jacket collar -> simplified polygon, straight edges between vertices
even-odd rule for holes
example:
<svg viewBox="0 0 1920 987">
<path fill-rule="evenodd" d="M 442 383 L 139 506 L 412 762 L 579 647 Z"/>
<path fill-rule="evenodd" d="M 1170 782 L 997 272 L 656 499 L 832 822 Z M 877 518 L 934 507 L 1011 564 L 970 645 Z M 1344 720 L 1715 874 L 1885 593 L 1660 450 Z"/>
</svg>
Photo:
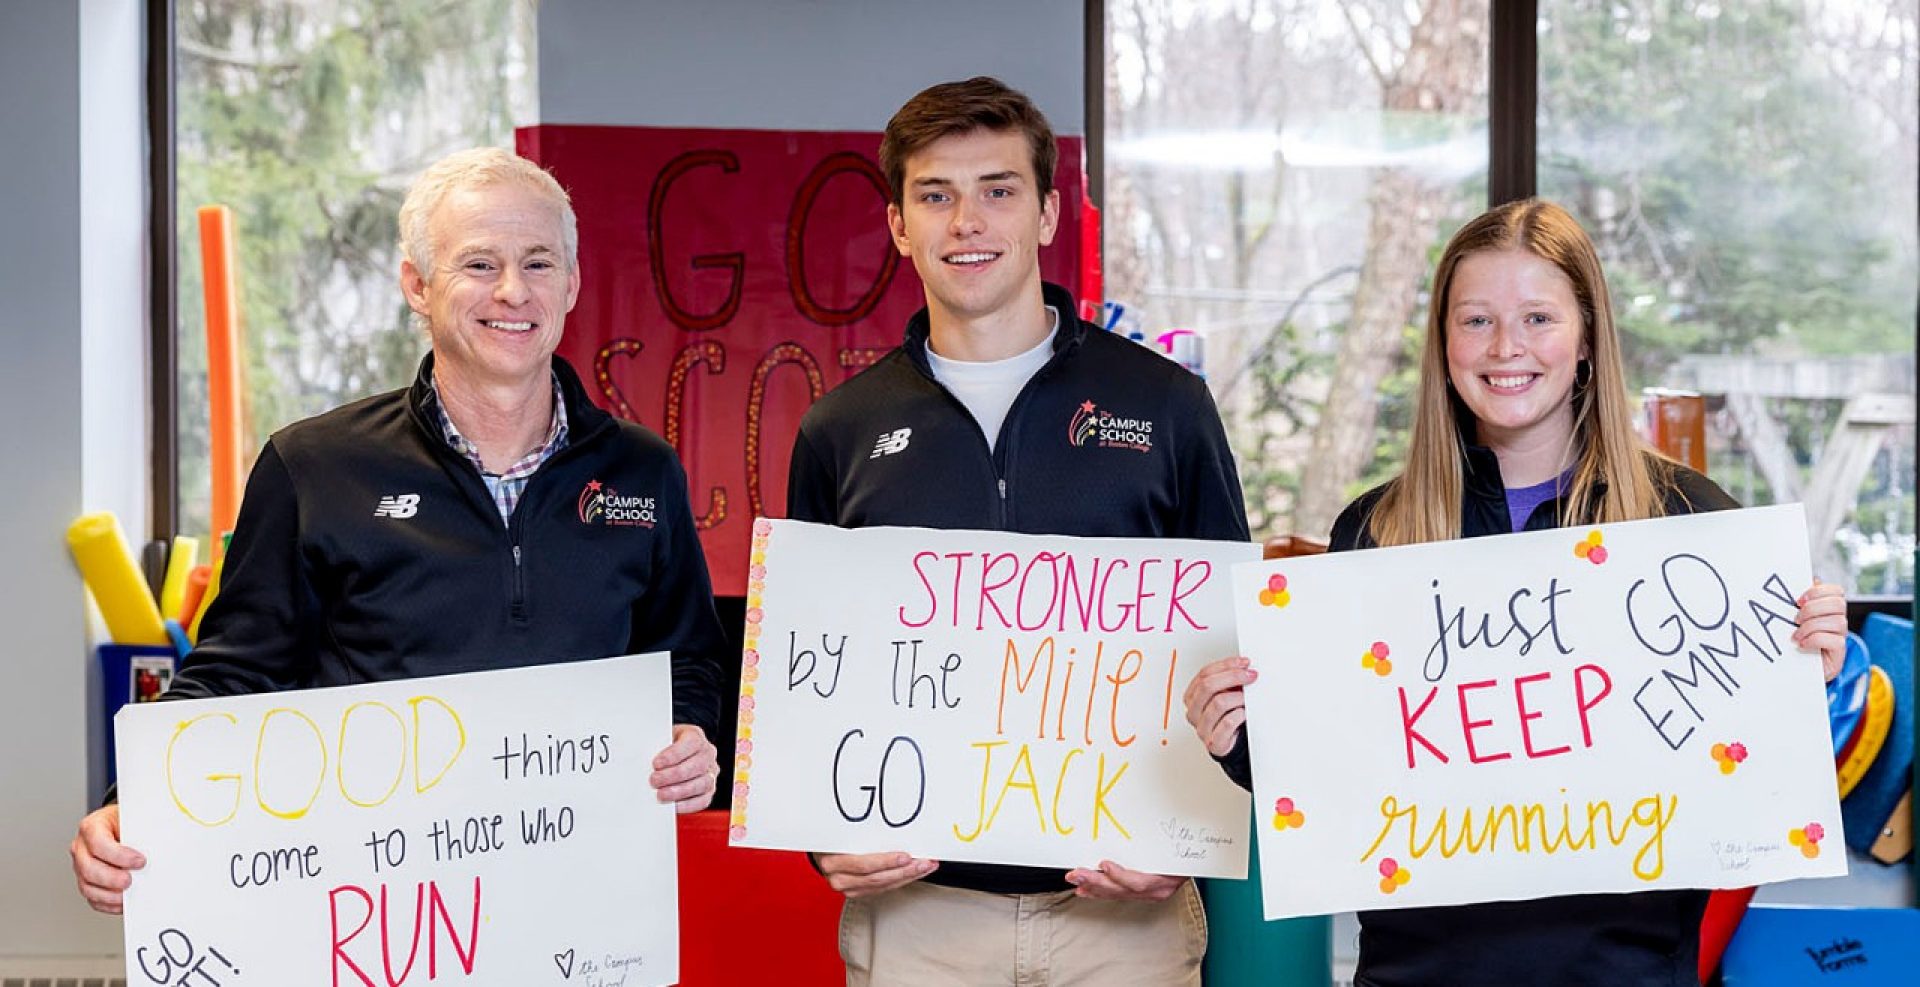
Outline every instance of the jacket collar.
<svg viewBox="0 0 1920 987">
<path fill-rule="evenodd" d="M 1469 503 L 1476 502 L 1488 503 L 1496 501 L 1505 506 L 1505 487 L 1496 456 L 1490 448 L 1476 445 L 1463 445 L 1464 458 L 1463 493 Z M 1596 496 L 1605 495 L 1606 485 L 1603 478 L 1596 484 L 1594 492 Z M 1566 496 L 1564 492 L 1546 503 L 1557 507 Z"/>
<path fill-rule="evenodd" d="M 1042 282 L 1044 304 L 1055 309 L 1059 314 L 1060 323 L 1053 339 L 1053 356 L 1050 362 L 1057 361 L 1081 343 L 1089 329 L 1089 324 L 1078 318 L 1078 310 L 1074 298 L 1066 289 L 1052 283 Z M 905 331 L 902 348 L 906 356 L 921 373 L 931 378 L 932 370 L 927 355 L 927 345 L 930 338 L 930 316 L 928 308 L 923 307 L 910 318 Z"/>
<path fill-rule="evenodd" d="M 1465 467 L 1463 479 L 1464 490 L 1469 497 L 1504 497 L 1504 485 L 1495 453 L 1488 447 L 1476 445 L 1465 445 L 1464 450 Z"/>
<path fill-rule="evenodd" d="M 559 390 L 567 414 L 570 444 L 579 444 L 611 424 L 613 417 L 593 403 L 577 375 L 568 363 L 557 355 L 551 358 L 552 371 L 559 384 Z M 440 431 L 426 402 L 435 400 L 432 373 L 434 355 L 430 350 L 423 358 L 408 393 L 408 409 L 418 426 L 431 436 L 439 436 Z"/>
</svg>

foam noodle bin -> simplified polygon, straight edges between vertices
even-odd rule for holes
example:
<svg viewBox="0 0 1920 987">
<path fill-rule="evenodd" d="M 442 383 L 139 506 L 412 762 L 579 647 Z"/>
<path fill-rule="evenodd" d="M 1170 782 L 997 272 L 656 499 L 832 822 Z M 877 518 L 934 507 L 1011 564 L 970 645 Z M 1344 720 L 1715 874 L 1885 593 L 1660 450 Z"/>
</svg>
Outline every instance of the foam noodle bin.
<svg viewBox="0 0 1920 987">
<path fill-rule="evenodd" d="M 1847 872 L 1819 659 L 1793 645 L 1797 596 L 1811 585 L 1804 514 L 1798 504 L 1255 563 L 1233 570 L 1240 645 L 1261 675 L 1246 691 L 1266 917 L 1667 888 L 1730 888 Z"/>
<path fill-rule="evenodd" d="M 841 852 L 903 851 L 922 857 L 1059 867 L 1096 866 L 1102 859 L 1151 873 L 1242 878 L 1248 851 L 1247 796 L 1218 770 L 1184 718 L 1180 696 L 1199 666 L 1234 653 L 1228 567 L 1258 557 L 1258 546 L 1227 542 L 1090 538 L 897 528 L 860 529 L 761 519 L 755 522 L 749 571 L 731 842 L 743 846 Z"/>
<path fill-rule="evenodd" d="M 232 214 L 226 206 L 210 205 L 198 209 L 204 286 L 209 404 L 211 489 L 211 530 L 216 532 L 233 530 L 244 484 L 240 341 L 240 309 Z M 218 542 L 213 548 L 216 558 L 225 552 Z"/>
<path fill-rule="evenodd" d="M 115 717 L 122 837 L 149 858 L 126 895 L 125 942 L 129 983 L 252 984 L 670 984 L 679 976 L 674 809 L 657 802 L 648 784 L 652 758 L 670 739 L 670 658 L 656 654 L 326 689 L 123 707 Z"/>
<path fill-rule="evenodd" d="M 87 588 L 91 593 L 114 642 L 124 644 L 165 645 L 168 639 L 159 611 L 143 576 L 129 549 L 115 516 L 110 512 L 98 512 L 81 516 L 68 527 L 67 540 Z"/>
<path fill-rule="evenodd" d="M 198 539 L 187 536 L 175 536 L 172 540 L 158 607 L 163 615 L 177 618 L 184 603 L 189 576 L 197 561 Z"/>
</svg>

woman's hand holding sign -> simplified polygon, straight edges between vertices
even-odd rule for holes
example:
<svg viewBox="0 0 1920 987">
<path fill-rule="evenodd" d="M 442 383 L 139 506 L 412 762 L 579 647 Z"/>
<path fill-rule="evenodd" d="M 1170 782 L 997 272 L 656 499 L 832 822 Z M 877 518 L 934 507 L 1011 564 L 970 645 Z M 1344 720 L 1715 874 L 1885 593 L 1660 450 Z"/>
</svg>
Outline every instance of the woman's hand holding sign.
<svg viewBox="0 0 1920 987">
<path fill-rule="evenodd" d="M 1793 636 L 1794 644 L 1804 651 L 1817 653 L 1821 656 L 1824 679 L 1830 682 L 1838 675 L 1845 657 L 1847 628 L 1846 599 L 1842 587 L 1815 579 L 1814 584 L 1796 600 L 1799 608 L 1796 617 L 1797 629 Z"/>
<path fill-rule="evenodd" d="M 1204 665 L 1185 689 L 1183 696 L 1187 719 L 1212 755 L 1226 756 L 1234 747 L 1238 734 L 1246 720 L 1244 686 L 1256 680 L 1258 674 L 1251 666 L 1251 660 L 1244 657 L 1229 657 Z"/>
</svg>

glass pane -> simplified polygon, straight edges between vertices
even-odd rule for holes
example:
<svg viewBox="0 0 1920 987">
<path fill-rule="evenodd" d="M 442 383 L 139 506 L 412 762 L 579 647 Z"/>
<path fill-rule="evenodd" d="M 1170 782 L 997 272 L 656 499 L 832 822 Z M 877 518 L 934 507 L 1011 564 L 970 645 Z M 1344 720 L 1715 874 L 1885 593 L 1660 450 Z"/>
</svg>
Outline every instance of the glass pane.
<svg viewBox="0 0 1920 987">
<path fill-rule="evenodd" d="M 1807 505 L 1816 573 L 1861 595 L 1913 593 L 1916 224 L 1916 3 L 1912 0 L 1791 0 L 1763 3 L 1655 0 L 1565 0 L 1540 6 L 1539 193 L 1567 205 L 1595 236 L 1611 281 L 1634 384 L 1692 390 L 1706 396 L 1708 474 L 1746 505 L 1801 501 Z"/>
<path fill-rule="evenodd" d="M 531 119 L 535 103 L 533 0 L 473 0 L 455 5 L 429 0 L 181 0 L 177 5 L 177 178 L 179 257 L 180 533 L 206 535 L 209 505 L 206 352 L 197 208 L 224 203 L 234 212 L 250 454 L 274 429 L 345 402 L 407 383 L 425 346 L 398 292 L 397 211 L 407 184 L 426 163 L 461 146 L 511 143 L 514 121 Z"/>
<path fill-rule="evenodd" d="M 1205 370 L 1234 442 L 1254 533 L 1324 536 L 1346 501 L 1398 468 L 1410 414 L 1417 337 L 1432 258 L 1453 230 L 1485 204 L 1487 3 L 1483 2 L 1225 2 L 1134 0 L 1109 6 L 1105 236 L 1106 295 L 1138 313 L 1147 336 L 1188 328 L 1205 339 Z"/>
</svg>

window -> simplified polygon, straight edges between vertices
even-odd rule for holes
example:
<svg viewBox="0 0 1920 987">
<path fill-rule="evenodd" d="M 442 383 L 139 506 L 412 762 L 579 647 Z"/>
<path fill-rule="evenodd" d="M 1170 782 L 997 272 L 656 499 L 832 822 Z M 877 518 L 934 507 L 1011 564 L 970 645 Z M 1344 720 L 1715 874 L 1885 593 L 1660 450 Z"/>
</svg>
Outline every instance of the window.
<svg viewBox="0 0 1920 987">
<path fill-rule="evenodd" d="M 222 203 L 233 209 L 243 334 L 245 401 L 252 449 L 281 426 L 353 399 L 406 384 L 425 348 L 397 289 L 396 215 L 407 185 L 425 164 L 461 146 L 511 143 L 513 121 L 531 119 L 534 100 L 534 14 L 531 0 L 177 0 L 175 14 L 178 283 L 178 458 L 182 533 L 206 535 L 209 497 L 206 355 L 196 210 L 203 204 Z"/>
<path fill-rule="evenodd" d="M 1708 473 L 1745 505 L 1803 501 L 1813 541 L 1815 572 L 1860 594 L 1913 594 L 1916 226 L 1916 4 L 1897 2 L 1692 3 L 1607 2 L 1546 3 L 1538 29 L 1540 76 L 1538 183 L 1541 194 L 1566 204 L 1593 234 L 1611 280 L 1630 367 L 1637 384 L 1694 390 L 1709 399 Z"/>
<path fill-rule="evenodd" d="M 1785 0 L 1769 3 L 1557 0 L 1539 5 L 1536 189 L 1573 210 L 1597 241 L 1612 285 L 1635 386 L 1692 389 L 1708 397 L 1708 473 L 1744 504 L 1806 502 L 1818 573 L 1860 595 L 1913 593 L 1916 224 L 1916 20 L 1915 0 Z M 1487 205 L 1488 3 L 1465 0 L 1329 4 L 1298 0 L 1121 0 L 1108 5 L 1105 240 L 1106 295 L 1140 310 L 1150 333 L 1190 328 L 1205 338 L 1206 372 L 1234 440 L 1255 534 L 1324 535 L 1342 504 L 1399 467 L 1432 263 L 1454 228 Z"/>
<path fill-rule="evenodd" d="M 1138 305 L 1155 331 L 1186 327 L 1204 335 L 1208 377 L 1234 442 L 1254 533 L 1324 535 L 1346 500 L 1397 469 L 1410 414 L 1413 359 L 1433 251 L 1486 201 L 1488 12 L 1484 3 L 1187 2 L 1132 0 L 1109 7 L 1105 231 L 1106 296 Z"/>
</svg>

